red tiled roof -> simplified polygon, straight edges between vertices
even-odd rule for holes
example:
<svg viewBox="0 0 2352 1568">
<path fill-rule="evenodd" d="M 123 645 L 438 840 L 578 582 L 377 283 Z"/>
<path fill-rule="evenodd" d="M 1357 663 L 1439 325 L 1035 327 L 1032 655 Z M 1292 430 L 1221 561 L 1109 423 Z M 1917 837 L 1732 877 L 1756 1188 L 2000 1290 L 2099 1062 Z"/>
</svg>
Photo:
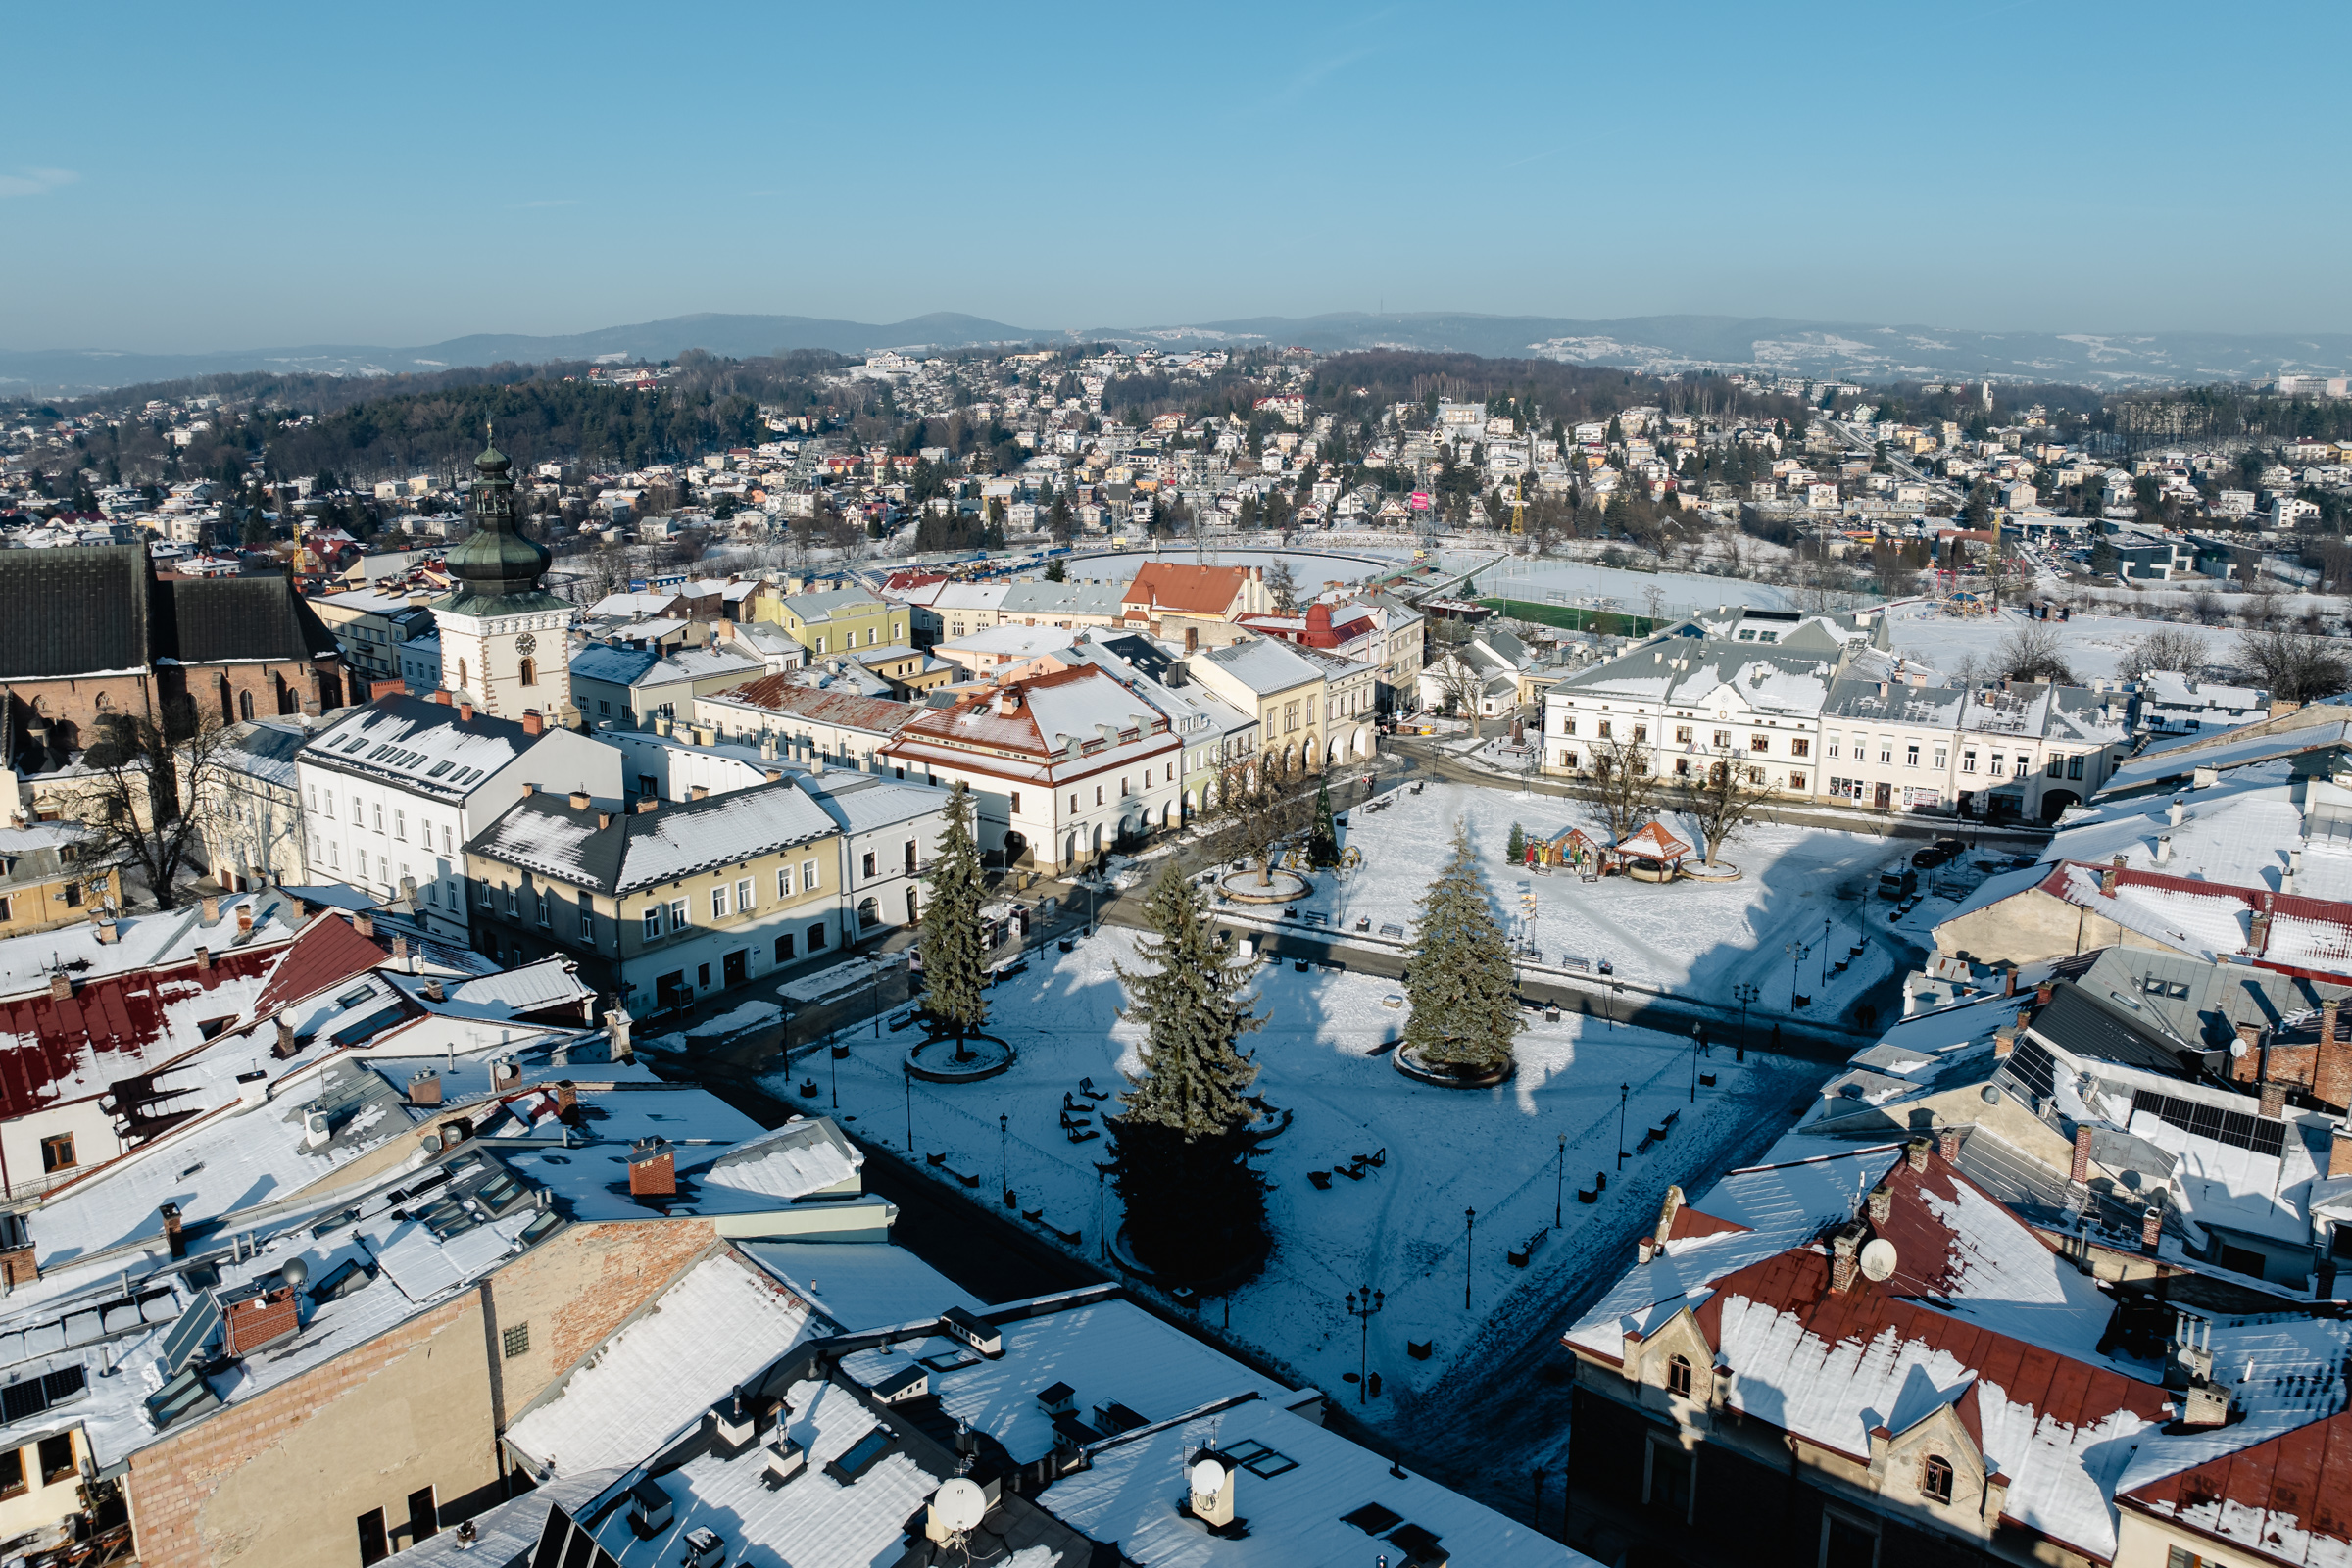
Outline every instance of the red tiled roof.
<svg viewBox="0 0 2352 1568">
<path fill-rule="evenodd" d="M 1242 590 L 1247 573 L 1244 567 L 1206 566 L 1165 562 L 1148 562 L 1140 568 L 1123 596 L 1123 603 L 1184 612 L 1224 615 Z"/>
<path fill-rule="evenodd" d="M 816 722 L 887 734 L 895 733 L 918 710 L 906 703 L 796 685 L 784 674 L 770 674 L 713 695 Z"/>
<path fill-rule="evenodd" d="M 1747 1231 L 1748 1227 L 1705 1213 L 1685 1204 L 1676 1210 L 1669 1232 L 1668 1241 L 1690 1238 Z"/>
<path fill-rule="evenodd" d="M 311 920 L 285 949 L 253 1009 L 255 1017 L 269 1017 L 292 1003 L 373 968 L 387 960 L 389 941 L 362 936 L 343 913 L 328 911 Z"/>
<path fill-rule="evenodd" d="M 2179 1524 L 2216 1541 L 2275 1561 L 2298 1566 L 2339 1563 L 2352 1537 L 2352 1412 L 2341 1412 L 2118 1495 L 2118 1504 Z"/>
<path fill-rule="evenodd" d="M 61 1101 L 103 1094 L 117 1078 L 134 1076 L 202 1042 L 188 1004 L 229 982 L 261 978 L 285 949 L 277 944 L 269 948 L 234 950 L 216 956 L 206 970 L 192 960 L 115 976 L 78 988 L 71 998 L 58 999 L 45 992 L 0 1004 L 0 1118 L 13 1118 Z M 242 1000 L 222 1002 L 220 1016 L 232 1019 L 243 1012 Z"/>
</svg>

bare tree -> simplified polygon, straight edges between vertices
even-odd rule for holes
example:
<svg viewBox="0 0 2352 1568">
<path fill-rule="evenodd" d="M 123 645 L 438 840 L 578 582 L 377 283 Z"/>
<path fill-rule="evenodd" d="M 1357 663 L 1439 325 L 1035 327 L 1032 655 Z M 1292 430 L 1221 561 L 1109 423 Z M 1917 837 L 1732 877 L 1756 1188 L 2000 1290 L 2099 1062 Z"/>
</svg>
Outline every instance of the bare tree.
<svg viewBox="0 0 2352 1568">
<path fill-rule="evenodd" d="M 1714 866 L 1720 851 L 1752 824 L 1757 809 L 1771 798 L 1771 789 L 1756 782 L 1747 761 L 1729 748 L 1719 748 L 1709 755 L 1703 768 L 1684 781 L 1680 794 L 1681 808 L 1698 824 L 1704 839 L 1704 862 Z"/>
<path fill-rule="evenodd" d="M 2119 673 L 2124 680 L 2137 683 L 2151 671 L 2167 671 L 2192 676 L 2208 662 L 2206 646 L 2202 638 L 2182 627 L 2165 626 L 2134 639 L 2127 648 L 2119 662 Z"/>
<path fill-rule="evenodd" d="M 1989 673 L 2001 678 L 2065 685 L 2076 684 L 2074 673 L 2064 659 L 2061 642 L 2055 629 L 2046 622 L 2029 621 L 2012 630 L 1993 651 Z"/>
<path fill-rule="evenodd" d="M 217 818 L 233 754 L 227 746 L 228 732 L 218 720 L 198 720 L 193 703 L 182 697 L 171 705 L 164 724 L 126 713 L 103 716 L 101 738 L 85 749 L 80 758 L 81 781 L 56 796 L 62 812 L 87 827 L 91 835 L 85 855 L 142 876 L 161 909 L 177 906 L 179 874 L 199 861 L 207 840 L 220 836 Z"/>
<path fill-rule="evenodd" d="M 1650 749 L 1645 738 L 1638 740 L 1614 736 L 1597 738 L 1589 749 L 1586 774 L 1592 786 L 1589 800 L 1594 818 L 1614 843 L 1623 840 L 1655 814 L 1660 797 L 1659 783 L 1651 768 Z"/>
<path fill-rule="evenodd" d="M 2352 682 L 2352 663 L 2339 641 L 2277 627 L 2243 632 L 2232 649 L 2237 662 L 2256 672 L 2275 702 L 2306 704 L 2342 694 Z"/>
<path fill-rule="evenodd" d="M 1229 763 L 1220 773 L 1212 817 L 1229 837 L 1242 858 L 1258 863 L 1260 886 L 1271 885 L 1272 855 L 1281 841 L 1305 821 L 1305 797 L 1295 789 L 1302 774 L 1286 755 L 1269 752 Z"/>
</svg>

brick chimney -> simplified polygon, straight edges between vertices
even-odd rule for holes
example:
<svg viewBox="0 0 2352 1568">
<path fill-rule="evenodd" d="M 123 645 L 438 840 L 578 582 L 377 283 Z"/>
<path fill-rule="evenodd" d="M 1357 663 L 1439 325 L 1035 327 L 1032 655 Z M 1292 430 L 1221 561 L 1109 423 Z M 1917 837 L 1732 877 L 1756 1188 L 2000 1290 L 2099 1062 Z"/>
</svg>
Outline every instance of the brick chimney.
<svg viewBox="0 0 2352 1568">
<path fill-rule="evenodd" d="M 408 939 L 405 935 L 395 935 L 392 940 L 390 956 L 395 964 L 404 968 L 408 967 L 411 955 Z"/>
<path fill-rule="evenodd" d="M 585 811 L 591 804 L 591 798 L 588 792 L 583 789 L 571 792 L 567 799 L 571 809 Z"/>
<path fill-rule="evenodd" d="M 281 1012 L 275 1020 L 275 1041 L 272 1054 L 279 1059 L 288 1059 L 297 1054 L 300 1049 L 294 1029 L 286 1014 Z"/>
<path fill-rule="evenodd" d="M 408 1088 L 408 1099 L 411 1104 L 422 1106 L 440 1105 L 443 1098 L 443 1087 L 439 1073 L 429 1068 L 412 1075 Z"/>
<path fill-rule="evenodd" d="M 556 1087 L 556 1106 L 559 1117 L 568 1119 L 577 1107 L 577 1095 L 576 1086 L 572 1080 L 565 1079 L 559 1081 Z"/>
<path fill-rule="evenodd" d="M 187 1249 L 179 1206 L 172 1201 L 159 1206 L 164 1236 L 172 1259 L 185 1259 Z"/>
<path fill-rule="evenodd" d="M 2234 1081 L 2245 1084 L 2255 1083 L 2262 1075 L 2263 1056 L 2260 1025 L 2250 1022 L 2240 1022 L 2235 1025 L 2237 1050 L 2232 1061 L 2230 1075 Z"/>
<path fill-rule="evenodd" d="M 699 802 L 708 798 L 710 793 L 708 787 L 699 783 L 690 787 L 689 796 L 690 800 Z"/>
<path fill-rule="evenodd" d="M 351 918 L 352 927 L 360 936 L 371 939 L 374 935 L 374 924 L 371 912 L 367 910 L 355 911 Z"/>
<path fill-rule="evenodd" d="M 114 916 L 103 911 L 97 911 L 94 915 L 93 922 L 96 938 L 101 945 L 113 945 L 120 940 L 119 922 Z"/>
<path fill-rule="evenodd" d="M 250 935 L 254 927 L 254 913 L 251 904 L 240 905 L 237 910 L 237 928 L 240 936 Z"/>
<path fill-rule="evenodd" d="M 637 814 L 648 814 L 655 811 L 659 804 L 658 797 L 647 796 L 639 800 L 634 808 Z"/>
<path fill-rule="evenodd" d="M 1842 1294 L 1850 1290 L 1860 1275 L 1857 1253 L 1860 1232 L 1859 1225 L 1849 1224 L 1840 1228 L 1831 1236 L 1831 1252 L 1830 1286 L 1833 1292 Z"/>
<path fill-rule="evenodd" d="M 33 1244 L 27 1242 L 23 1245 L 0 1252 L 0 1283 L 9 1289 L 37 1282 L 40 1277 Z"/>
<path fill-rule="evenodd" d="M 224 1313 L 224 1353 L 232 1358 L 242 1356 L 294 1334 L 299 1330 L 299 1310 L 296 1291 L 292 1286 L 280 1285 L 255 1296 L 230 1302 Z"/>
<path fill-rule="evenodd" d="M 2248 949 L 2253 955 L 2260 956 L 2266 953 L 2271 924 L 2271 915 L 2268 910 L 2258 909 L 2251 914 Z"/>
<path fill-rule="evenodd" d="M 1939 1156 L 1948 1164 L 1956 1164 L 1965 1137 L 1965 1131 L 1959 1127 L 1946 1127 L 1939 1132 L 1937 1140 Z"/>
<path fill-rule="evenodd" d="M 220 901 L 218 894 L 205 894 L 200 901 L 200 923 L 208 927 L 218 923 L 220 917 Z"/>
<path fill-rule="evenodd" d="M 370 702 L 405 695 L 405 680 L 398 678 L 379 678 L 369 684 L 369 698 Z"/>
<path fill-rule="evenodd" d="M 1892 1191 L 1883 1180 L 1871 1190 L 1867 1197 L 1867 1211 L 1873 1225 L 1884 1225 L 1890 1219 Z"/>
<path fill-rule="evenodd" d="M 460 701 L 458 705 L 459 714 L 462 721 L 469 722 L 474 718 L 475 709 L 469 698 Z"/>
<path fill-rule="evenodd" d="M 2085 1123 L 2077 1127 L 2074 1137 L 2070 1181 L 2079 1184 L 2086 1183 L 2090 1172 L 2092 1145 L 2094 1136 L 2094 1129 Z"/>
<path fill-rule="evenodd" d="M 543 714 L 537 710 L 526 710 L 521 718 L 522 729 L 526 735 L 535 737 L 544 733 L 545 726 Z"/>
<path fill-rule="evenodd" d="M 2161 1203 L 2152 1200 L 2144 1207 L 2141 1222 L 2140 1249 L 2143 1254 L 2154 1255 L 2159 1250 L 2164 1209 Z"/>
<path fill-rule="evenodd" d="M 2016 1033 L 2015 1025 L 2003 1025 L 1996 1028 L 1994 1036 L 1994 1054 L 1996 1061 L 2007 1058 L 2014 1050 Z"/>
<path fill-rule="evenodd" d="M 669 1146 L 657 1139 L 648 1139 L 634 1146 L 628 1159 L 629 1188 L 632 1197 L 665 1197 L 675 1195 L 674 1155 Z"/>
<path fill-rule="evenodd" d="M 209 972 L 213 966 L 210 947 L 206 945 L 198 945 L 194 952 L 195 968 L 200 972 Z"/>
<path fill-rule="evenodd" d="M 2047 1006 L 2053 999 L 2054 991 L 2054 983 L 2046 980 L 2037 985 L 2034 996 L 2035 1007 Z"/>
<path fill-rule="evenodd" d="M 452 695 L 446 688 L 433 692 L 430 700 L 443 706 L 450 706 L 452 702 Z"/>
<path fill-rule="evenodd" d="M 1933 1146 L 1931 1139 L 1921 1136 L 1907 1140 L 1905 1154 L 1907 1163 L 1913 1171 L 1923 1173 L 1928 1169 L 1930 1153 Z"/>
<path fill-rule="evenodd" d="M 522 798 L 527 799 L 535 798 L 538 788 L 535 782 L 524 781 L 520 786 L 520 794 Z"/>
<path fill-rule="evenodd" d="M 2018 970 L 2012 965 L 2004 971 L 2003 989 L 2002 994 L 2004 998 L 2010 998 L 2016 995 L 2018 976 Z"/>
<path fill-rule="evenodd" d="M 2261 1085 L 2260 1096 L 2260 1115 L 2267 1119 L 2282 1119 L 2288 1086 L 2281 1082 L 2266 1082 Z"/>
<path fill-rule="evenodd" d="M 2352 1129 L 2338 1123 L 2333 1130 L 2328 1174 L 2330 1179 L 2352 1175 Z"/>
</svg>

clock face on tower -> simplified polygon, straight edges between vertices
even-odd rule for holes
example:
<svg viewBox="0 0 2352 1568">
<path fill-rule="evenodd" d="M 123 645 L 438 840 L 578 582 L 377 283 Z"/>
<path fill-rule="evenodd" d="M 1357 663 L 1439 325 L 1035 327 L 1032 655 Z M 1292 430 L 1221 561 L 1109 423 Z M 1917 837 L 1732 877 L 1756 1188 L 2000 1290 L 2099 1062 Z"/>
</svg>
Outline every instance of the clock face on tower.
<svg viewBox="0 0 2352 1568">
<path fill-rule="evenodd" d="M 526 631 L 518 637 L 516 644 L 517 652 L 524 656 L 528 656 L 535 652 L 536 644 L 535 635 Z"/>
</svg>

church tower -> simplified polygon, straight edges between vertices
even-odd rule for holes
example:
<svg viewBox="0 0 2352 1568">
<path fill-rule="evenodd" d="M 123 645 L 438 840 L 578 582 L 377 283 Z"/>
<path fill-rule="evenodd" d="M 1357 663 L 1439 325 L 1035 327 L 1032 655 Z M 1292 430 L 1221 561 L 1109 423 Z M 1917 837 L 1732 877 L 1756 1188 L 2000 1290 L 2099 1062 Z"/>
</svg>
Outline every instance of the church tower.
<svg viewBox="0 0 2352 1568">
<path fill-rule="evenodd" d="M 446 564 L 460 582 L 453 593 L 433 604 L 441 645 L 441 687 L 485 712 L 514 720 L 535 709 L 550 725 L 575 723 L 568 691 L 568 641 L 573 606 L 546 591 L 541 580 L 549 564 L 550 551 L 516 532 L 512 460 L 490 445 L 477 458 L 471 495 L 473 533 L 446 556 Z"/>
</svg>

